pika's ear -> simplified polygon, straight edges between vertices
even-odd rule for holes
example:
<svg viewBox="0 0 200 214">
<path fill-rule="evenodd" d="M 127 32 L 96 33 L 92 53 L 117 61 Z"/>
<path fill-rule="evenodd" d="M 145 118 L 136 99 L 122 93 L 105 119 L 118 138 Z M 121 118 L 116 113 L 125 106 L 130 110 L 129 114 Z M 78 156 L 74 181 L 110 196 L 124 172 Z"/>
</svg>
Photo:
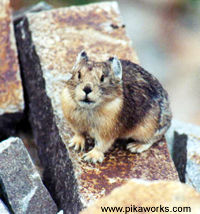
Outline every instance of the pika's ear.
<svg viewBox="0 0 200 214">
<path fill-rule="evenodd" d="M 109 60 L 110 64 L 111 62 L 111 67 L 113 71 L 115 76 L 121 80 L 122 78 L 122 66 L 120 60 L 116 57 L 110 57 Z"/>
<path fill-rule="evenodd" d="M 77 67 L 75 66 L 80 65 L 88 61 L 88 57 L 86 52 L 83 50 L 78 54 L 78 55 L 76 59 L 76 61 L 74 67 Z"/>
</svg>

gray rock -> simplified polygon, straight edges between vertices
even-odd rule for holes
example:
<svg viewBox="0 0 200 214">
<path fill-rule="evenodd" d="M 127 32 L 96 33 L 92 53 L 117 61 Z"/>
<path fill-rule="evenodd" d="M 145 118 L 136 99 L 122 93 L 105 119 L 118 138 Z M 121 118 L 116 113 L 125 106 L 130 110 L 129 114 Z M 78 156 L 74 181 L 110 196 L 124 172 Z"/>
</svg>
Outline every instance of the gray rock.
<svg viewBox="0 0 200 214">
<path fill-rule="evenodd" d="M 183 134 L 178 134 L 175 130 L 174 135 L 173 151 L 172 158 L 173 160 L 179 175 L 180 181 L 185 183 L 185 176 L 187 160 L 187 135 Z"/>
<path fill-rule="evenodd" d="M 28 213 L 39 214 L 53 214 L 57 213 L 57 208 L 49 193 L 43 184 L 39 175 L 27 151 L 24 146 L 22 141 L 18 138 L 13 138 L 13 137 L 0 143 L 0 183 L 3 190 L 4 198 L 6 198 L 7 202 L 10 206 L 11 210 L 16 214 L 24 214 Z"/>
<path fill-rule="evenodd" d="M 0 214 L 9 214 L 8 208 L 7 208 L 1 199 L 0 200 Z"/>
<path fill-rule="evenodd" d="M 195 188 L 196 190 L 200 192 L 200 127 L 182 122 L 174 120 L 173 122 L 172 120 L 172 125 L 166 136 L 167 138 L 168 145 L 172 155 L 173 151 L 174 143 L 174 131 L 176 131 L 179 135 L 183 134 L 187 135 L 187 142 L 186 146 L 187 154 L 186 166 L 185 177 L 185 181 L 188 185 L 189 184 Z"/>
</svg>

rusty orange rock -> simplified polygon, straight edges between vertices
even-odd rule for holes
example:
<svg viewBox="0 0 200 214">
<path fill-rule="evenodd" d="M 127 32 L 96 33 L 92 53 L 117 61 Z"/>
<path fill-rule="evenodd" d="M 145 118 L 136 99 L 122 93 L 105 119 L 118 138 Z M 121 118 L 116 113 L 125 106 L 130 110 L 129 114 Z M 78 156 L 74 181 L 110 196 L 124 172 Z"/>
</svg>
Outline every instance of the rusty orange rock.
<svg viewBox="0 0 200 214">
<path fill-rule="evenodd" d="M 121 213 L 135 213 L 135 212 L 146 213 L 148 209 L 150 213 L 164 213 L 171 212 L 169 213 L 186 212 L 195 214 L 199 214 L 200 210 L 200 194 L 188 185 L 183 184 L 178 182 L 170 181 L 163 181 L 149 182 L 142 180 L 132 179 L 122 186 L 112 191 L 109 195 L 98 200 L 92 205 L 79 214 L 101 214 L 103 209 L 107 209 L 107 213 L 118 213 L 116 212 L 109 212 L 109 209 L 117 209 L 115 208 L 121 209 Z"/>
<path fill-rule="evenodd" d="M 19 67 L 17 55 L 17 51 L 15 41 L 12 19 L 12 12 L 10 7 L 9 0 L 0 0 L 0 12 L 1 10 L 0 17 L 0 115 L 7 113 L 14 113 L 23 111 L 24 105 L 22 85 L 21 83 Z"/>
</svg>

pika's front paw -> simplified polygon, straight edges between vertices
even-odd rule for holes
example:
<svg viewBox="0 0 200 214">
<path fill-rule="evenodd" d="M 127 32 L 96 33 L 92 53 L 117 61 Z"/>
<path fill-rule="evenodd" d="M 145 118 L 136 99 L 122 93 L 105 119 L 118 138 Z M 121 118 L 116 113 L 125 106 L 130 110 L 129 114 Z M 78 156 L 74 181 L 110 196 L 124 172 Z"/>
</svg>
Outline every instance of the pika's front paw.
<svg viewBox="0 0 200 214">
<path fill-rule="evenodd" d="M 85 146 L 85 141 L 84 137 L 77 135 L 76 135 L 70 140 L 69 147 L 74 147 L 74 150 L 78 151 L 79 150 L 83 151 Z"/>
<path fill-rule="evenodd" d="M 142 153 L 144 151 L 148 150 L 151 146 L 152 144 L 151 143 L 147 144 L 143 144 L 139 143 L 141 144 L 134 143 L 130 143 L 127 145 L 127 149 L 133 153 Z"/>
<path fill-rule="evenodd" d="M 94 148 L 95 149 L 93 149 L 89 152 L 83 155 L 83 159 L 86 161 L 94 163 L 100 162 L 101 164 L 102 160 L 103 162 L 104 156 L 103 152 L 99 151 L 98 150 Z"/>
</svg>

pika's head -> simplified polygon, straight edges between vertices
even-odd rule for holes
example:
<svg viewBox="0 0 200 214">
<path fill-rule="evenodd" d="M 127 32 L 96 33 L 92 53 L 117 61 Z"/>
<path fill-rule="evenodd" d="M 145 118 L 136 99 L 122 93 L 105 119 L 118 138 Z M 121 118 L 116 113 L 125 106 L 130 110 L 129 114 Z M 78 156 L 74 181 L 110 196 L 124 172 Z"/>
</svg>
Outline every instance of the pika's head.
<svg viewBox="0 0 200 214">
<path fill-rule="evenodd" d="M 89 60 L 86 51 L 81 51 L 78 55 L 75 63 L 73 67 L 71 72 L 72 76 L 67 85 L 69 92 L 72 98 L 79 107 L 92 109 L 107 103 L 122 95 L 122 69 L 121 62 L 115 57 L 110 58 L 104 62 L 96 62 Z"/>
</svg>

